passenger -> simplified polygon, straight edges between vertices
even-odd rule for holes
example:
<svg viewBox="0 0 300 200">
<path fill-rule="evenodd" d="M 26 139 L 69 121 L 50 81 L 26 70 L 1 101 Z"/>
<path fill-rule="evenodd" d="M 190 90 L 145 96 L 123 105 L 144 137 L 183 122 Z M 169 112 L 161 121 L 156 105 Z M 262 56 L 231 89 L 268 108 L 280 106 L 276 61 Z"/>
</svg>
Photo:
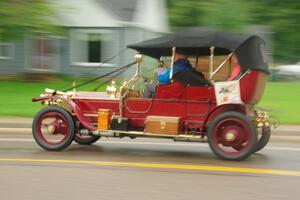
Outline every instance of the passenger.
<svg viewBox="0 0 300 200">
<path fill-rule="evenodd" d="M 231 60 L 233 65 L 235 65 L 235 67 L 230 76 L 227 80 L 230 81 L 236 80 L 240 74 L 242 70 L 241 67 L 240 63 L 239 63 L 237 58 L 236 55 L 232 55 Z"/>
<path fill-rule="evenodd" d="M 236 79 L 238 79 L 236 78 L 240 75 L 241 69 L 240 63 L 239 65 L 238 63 L 232 72 L 229 78 L 228 77 L 228 81 L 232 81 Z"/>
<path fill-rule="evenodd" d="M 191 65 L 187 59 L 187 56 L 183 54 L 179 53 L 175 53 L 174 55 L 173 74 L 180 71 L 189 71 L 193 70 L 192 66 Z M 158 84 L 167 84 L 171 82 L 170 77 L 171 69 L 168 69 L 163 73 L 157 76 L 156 80 Z M 154 95 L 156 88 L 156 84 L 154 83 L 147 83 L 144 89 L 144 92 L 143 97 L 146 98 L 150 98 Z"/>
<path fill-rule="evenodd" d="M 157 66 L 154 71 L 155 71 L 155 80 L 159 75 L 163 74 L 168 70 L 164 61 L 161 60 L 161 62 L 160 60 Z"/>
</svg>

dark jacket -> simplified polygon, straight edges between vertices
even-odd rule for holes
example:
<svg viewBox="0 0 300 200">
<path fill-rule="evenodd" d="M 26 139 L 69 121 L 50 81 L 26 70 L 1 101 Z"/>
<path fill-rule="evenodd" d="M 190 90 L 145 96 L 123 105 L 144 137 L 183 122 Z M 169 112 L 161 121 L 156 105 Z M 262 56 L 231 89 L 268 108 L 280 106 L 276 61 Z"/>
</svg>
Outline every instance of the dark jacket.
<svg viewBox="0 0 300 200">
<path fill-rule="evenodd" d="M 193 69 L 191 65 L 188 60 L 184 59 L 180 59 L 175 62 L 174 63 L 173 74 L 180 71 L 191 71 Z M 170 74 L 171 70 L 169 69 L 164 73 L 162 74 L 157 77 L 157 82 L 158 80 L 159 84 L 166 84 L 170 83 Z"/>
</svg>

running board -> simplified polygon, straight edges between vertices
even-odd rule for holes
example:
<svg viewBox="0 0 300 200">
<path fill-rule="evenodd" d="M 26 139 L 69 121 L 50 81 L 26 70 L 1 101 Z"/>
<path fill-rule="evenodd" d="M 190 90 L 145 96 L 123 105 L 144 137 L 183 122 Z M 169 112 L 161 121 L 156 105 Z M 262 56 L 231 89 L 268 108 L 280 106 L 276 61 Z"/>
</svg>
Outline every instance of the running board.
<svg viewBox="0 0 300 200">
<path fill-rule="evenodd" d="M 148 133 L 137 131 L 127 131 L 111 130 L 107 130 L 103 131 L 103 130 L 94 131 L 90 131 L 87 129 L 81 129 L 80 131 L 79 129 L 79 134 L 84 135 L 90 135 L 90 134 L 103 137 L 131 137 L 129 138 L 142 137 L 161 138 L 165 138 L 172 139 L 175 141 L 179 141 L 198 142 L 207 142 L 207 141 L 206 137 L 204 137 L 197 135 L 178 134 L 178 135 L 158 134 Z"/>
</svg>

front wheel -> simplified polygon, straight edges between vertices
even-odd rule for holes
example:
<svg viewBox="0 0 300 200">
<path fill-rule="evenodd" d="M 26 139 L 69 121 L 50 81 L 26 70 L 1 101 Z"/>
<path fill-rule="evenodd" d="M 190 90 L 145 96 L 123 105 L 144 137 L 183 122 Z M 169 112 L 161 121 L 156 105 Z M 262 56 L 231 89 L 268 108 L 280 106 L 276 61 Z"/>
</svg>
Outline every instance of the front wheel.
<svg viewBox="0 0 300 200">
<path fill-rule="evenodd" d="M 254 152 L 257 142 L 257 138 L 255 126 L 251 119 L 249 117 L 237 112 L 233 112 L 229 111 L 221 114 L 213 119 L 209 126 L 208 131 L 208 141 L 211 148 L 214 153 L 219 157 L 226 160 L 233 160 L 231 161 L 243 160 L 250 156 Z"/>
<path fill-rule="evenodd" d="M 89 145 L 95 143 L 100 137 L 101 136 L 89 135 L 85 135 L 75 134 L 74 141 L 79 144 L 82 145 Z"/>
<path fill-rule="evenodd" d="M 64 149 L 68 147 L 72 143 L 75 133 L 75 127 L 73 119 L 68 111 L 60 107 L 55 106 L 51 106 L 43 109 L 38 112 L 35 117 L 33 123 L 32 128 L 33 136 L 36 142 L 43 148 L 50 151 L 59 151 Z"/>
</svg>

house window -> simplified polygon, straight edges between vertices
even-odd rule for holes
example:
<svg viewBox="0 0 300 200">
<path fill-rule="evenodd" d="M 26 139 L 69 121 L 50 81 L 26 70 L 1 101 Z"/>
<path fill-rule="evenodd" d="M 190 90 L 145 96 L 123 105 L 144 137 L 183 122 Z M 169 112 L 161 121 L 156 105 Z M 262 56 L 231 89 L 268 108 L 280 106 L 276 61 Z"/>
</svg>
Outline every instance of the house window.
<svg viewBox="0 0 300 200">
<path fill-rule="evenodd" d="M 101 42 L 101 35 L 99 34 L 89 34 L 88 37 L 88 62 L 91 63 L 100 63 L 101 61 Z"/>
<path fill-rule="evenodd" d="M 109 46 L 111 46 L 112 37 L 111 32 L 99 32 L 91 33 L 76 31 L 72 31 L 70 39 L 70 53 L 71 57 L 70 57 L 72 65 L 77 66 L 92 67 L 115 66 L 111 63 L 107 63 L 103 64 L 103 60 L 107 59 L 110 55 L 107 48 Z"/>
<path fill-rule="evenodd" d="M 0 59 L 13 59 L 14 55 L 14 45 L 11 43 L 0 43 Z"/>
</svg>

